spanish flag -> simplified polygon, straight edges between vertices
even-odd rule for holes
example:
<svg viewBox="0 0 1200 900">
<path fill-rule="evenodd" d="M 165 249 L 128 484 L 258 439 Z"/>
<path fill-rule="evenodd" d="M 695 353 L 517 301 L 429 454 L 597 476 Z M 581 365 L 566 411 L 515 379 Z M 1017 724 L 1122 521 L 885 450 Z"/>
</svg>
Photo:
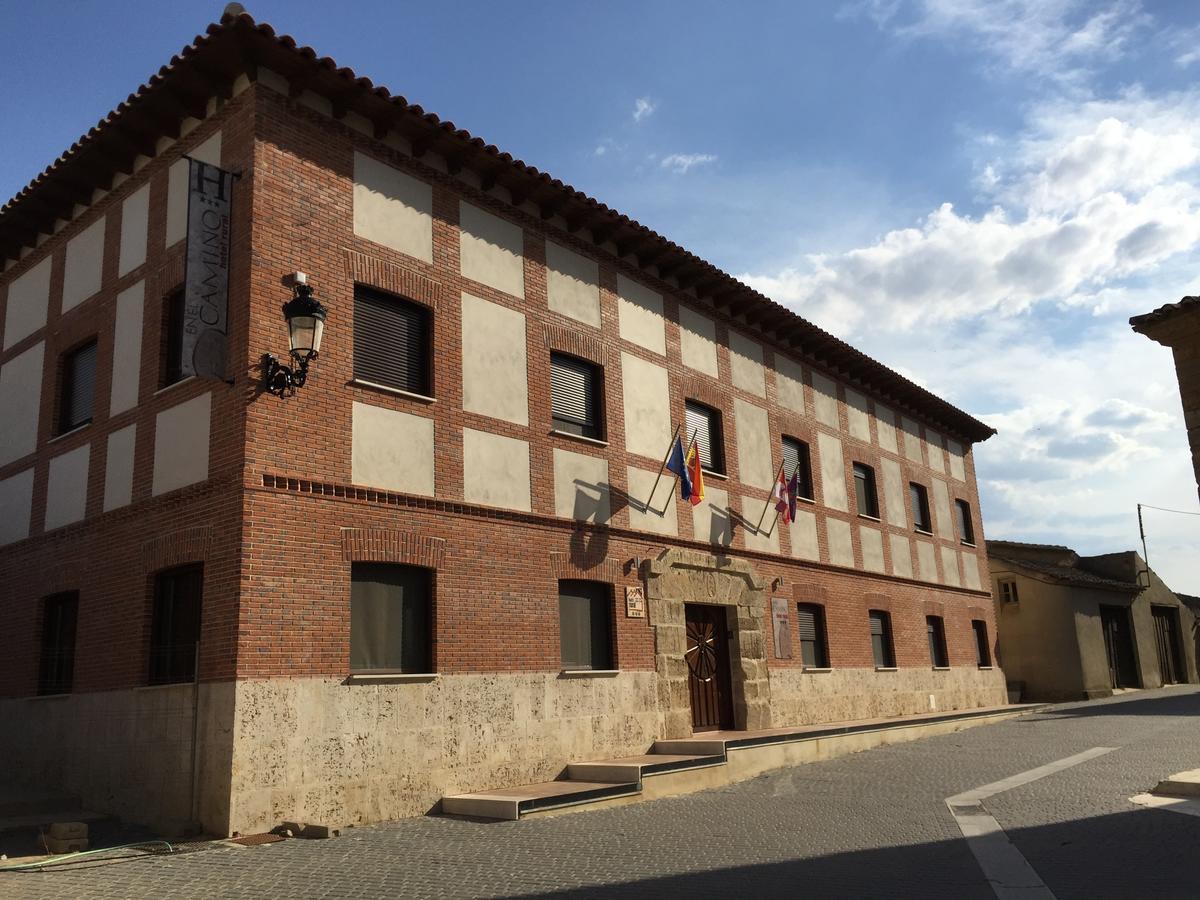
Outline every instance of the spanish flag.
<svg viewBox="0 0 1200 900">
<path fill-rule="evenodd" d="M 693 444 L 689 449 L 687 460 L 687 466 L 691 483 L 690 503 L 694 506 L 698 505 L 703 501 L 705 492 L 700 458 L 697 445 Z"/>
</svg>

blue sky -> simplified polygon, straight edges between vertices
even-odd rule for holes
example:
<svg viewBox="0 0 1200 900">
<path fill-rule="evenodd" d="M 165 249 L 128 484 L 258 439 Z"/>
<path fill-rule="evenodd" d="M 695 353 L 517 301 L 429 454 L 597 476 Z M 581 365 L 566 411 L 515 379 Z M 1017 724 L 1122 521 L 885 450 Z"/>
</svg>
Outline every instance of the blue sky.
<svg viewBox="0 0 1200 900">
<path fill-rule="evenodd" d="M 1170 353 L 1128 329 L 1127 318 L 1200 289 L 1200 10 L 1195 4 L 1100 0 L 857 0 L 799 3 L 346 3 L 331 17 L 328 3 L 246 3 L 255 17 L 660 231 L 1002 430 L 976 452 L 987 535 L 1068 544 L 1086 553 L 1134 548 L 1137 502 L 1199 512 Z M 11 196 L 221 12 L 221 3 L 112 3 L 31 4 L 0 0 L 5 132 L 0 137 L 0 195 Z M 1200 518 L 1147 513 L 1151 563 L 1175 588 L 1200 595 Z"/>
</svg>

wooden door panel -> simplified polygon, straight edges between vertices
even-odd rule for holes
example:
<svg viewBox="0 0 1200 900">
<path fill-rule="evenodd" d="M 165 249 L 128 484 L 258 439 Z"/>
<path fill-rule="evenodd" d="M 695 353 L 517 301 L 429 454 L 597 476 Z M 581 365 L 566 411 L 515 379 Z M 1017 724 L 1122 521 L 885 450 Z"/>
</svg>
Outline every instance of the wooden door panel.
<svg viewBox="0 0 1200 900">
<path fill-rule="evenodd" d="M 725 610 L 721 607 L 689 604 L 685 608 L 686 641 L 685 658 L 689 673 L 688 682 L 694 731 L 700 731 L 733 727 L 732 705 Z"/>
</svg>

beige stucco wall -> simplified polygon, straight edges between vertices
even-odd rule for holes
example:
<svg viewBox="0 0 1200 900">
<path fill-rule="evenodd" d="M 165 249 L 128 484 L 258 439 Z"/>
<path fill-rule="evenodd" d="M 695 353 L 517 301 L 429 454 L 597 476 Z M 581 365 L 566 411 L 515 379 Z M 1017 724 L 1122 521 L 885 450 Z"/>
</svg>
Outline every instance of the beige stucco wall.
<svg viewBox="0 0 1200 900">
<path fill-rule="evenodd" d="M 0 546 L 24 539 L 29 535 L 32 504 L 34 469 L 30 468 L 0 480 Z"/>
<path fill-rule="evenodd" d="M 736 397 L 733 404 L 739 474 L 742 484 L 770 489 L 774 484 L 778 463 L 773 453 L 774 443 L 769 426 L 767 410 Z"/>
<path fill-rule="evenodd" d="M 706 541 L 715 545 L 728 546 L 732 545 L 733 529 L 733 522 L 728 510 L 728 491 L 705 484 L 705 499 L 693 508 L 693 529 L 694 539 L 698 541 Z"/>
<path fill-rule="evenodd" d="M 859 526 L 860 544 L 863 560 L 863 568 L 868 571 L 883 573 L 885 569 L 883 542 L 883 534 L 879 529 L 861 525 Z"/>
<path fill-rule="evenodd" d="M 169 248 L 186 235 L 187 219 L 189 162 L 186 158 L 180 158 L 168 169 L 168 182 L 167 209 L 165 245 Z M 188 152 L 191 157 L 211 165 L 220 165 L 222 140 L 220 130 Z"/>
<path fill-rule="evenodd" d="M 678 532 L 678 524 L 676 478 L 670 473 L 665 471 L 656 488 L 653 486 L 659 472 L 628 466 L 626 470 L 629 498 L 627 506 L 631 528 L 663 535 L 676 536 Z M 649 496 L 653 487 L 654 491 L 653 497 Z"/>
<path fill-rule="evenodd" d="M 777 397 L 778 402 L 783 406 L 801 414 L 805 414 L 805 407 L 803 381 L 803 370 L 799 364 L 782 354 L 776 353 L 775 358 Z"/>
<path fill-rule="evenodd" d="M 896 434 L 894 413 L 888 408 L 876 402 L 875 408 L 877 439 L 880 448 L 896 455 L 899 451 Z"/>
<path fill-rule="evenodd" d="M 110 402 L 110 415 L 114 415 L 137 406 L 140 374 L 145 281 L 138 281 L 120 293 L 117 297 Z"/>
<path fill-rule="evenodd" d="M 462 275 L 511 295 L 523 298 L 525 294 L 524 279 L 523 233 L 520 227 L 464 201 L 460 201 L 460 267 Z"/>
<path fill-rule="evenodd" d="M 69 241 L 66 248 L 61 310 L 65 313 L 97 293 L 100 289 L 104 249 L 106 218 L 100 218 Z"/>
<path fill-rule="evenodd" d="M 977 557 L 974 552 L 961 551 L 960 554 L 961 565 L 963 574 L 963 583 L 965 587 L 977 590 L 982 588 Z"/>
<path fill-rule="evenodd" d="M 834 429 L 840 429 L 840 420 L 838 410 L 837 390 L 835 382 L 819 372 L 811 371 L 814 413 L 819 422 Z"/>
<path fill-rule="evenodd" d="M 741 497 L 741 513 L 747 523 L 743 530 L 745 542 L 748 549 L 761 552 L 778 554 L 780 545 L 779 534 L 782 526 L 777 522 L 777 513 L 772 502 L 767 502 L 767 498 L 761 495 Z"/>
<path fill-rule="evenodd" d="M 118 277 L 123 276 L 144 263 L 146 259 L 148 238 L 148 220 L 150 185 L 146 184 L 133 192 L 122 203 L 121 213 L 120 242 L 118 260 Z"/>
<path fill-rule="evenodd" d="M 103 508 L 104 513 L 131 503 L 136 439 L 136 422 L 111 433 L 107 440 Z"/>
<path fill-rule="evenodd" d="M 5 319 L 3 349 L 7 349 L 44 326 L 47 320 L 51 271 L 53 259 L 51 255 L 13 281 L 8 289 Z"/>
<path fill-rule="evenodd" d="M 618 274 L 618 318 L 619 334 L 621 338 L 660 355 L 665 355 L 665 336 L 664 307 L 662 295 L 623 275 Z"/>
<path fill-rule="evenodd" d="M 948 489 L 946 482 L 937 478 L 931 478 L 931 510 L 934 520 L 934 531 L 938 537 L 944 540 L 955 540 L 955 525 L 952 519 Z"/>
<path fill-rule="evenodd" d="M 847 489 L 841 440 L 821 431 L 818 435 L 818 451 L 821 475 L 821 502 L 827 507 L 837 510 L 846 511 L 848 507 Z"/>
<path fill-rule="evenodd" d="M 681 358 L 684 365 L 708 375 L 714 378 L 718 377 L 718 357 L 717 353 L 715 324 L 713 320 L 698 313 L 682 305 L 679 309 L 681 349 Z"/>
<path fill-rule="evenodd" d="M 827 516 L 825 520 L 826 530 L 826 543 L 828 554 L 828 561 L 832 564 L 847 567 L 854 567 L 855 563 L 850 523 Z"/>
<path fill-rule="evenodd" d="M 48 471 L 44 529 L 48 531 L 84 519 L 90 461 L 90 442 L 68 451 L 51 458 Z"/>
<path fill-rule="evenodd" d="M 211 393 L 206 393 L 159 412 L 156 418 L 152 495 L 157 495 L 205 480 L 208 476 L 210 431 L 211 425 Z"/>
<path fill-rule="evenodd" d="M 762 345 L 732 330 L 729 334 L 729 345 L 732 381 L 734 386 L 760 397 L 765 397 L 765 377 L 763 363 L 763 350 Z"/>
<path fill-rule="evenodd" d="M 547 290 L 549 308 L 598 329 L 601 323 L 601 315 L 599 289 L 599 266 L 596 261 L 569 250 L 549 240 L 546 244 Z"/>
<path fill-rule="evenodd" d="M 666 368 L 646 361 L 632 354 L 622 352 L 621 357 L 624 416 L 626 439 L 626 451 L 649 458 L 660 464 L 667 449 L 674 427 L 671 420 L 668 375 Z"/>
<path fill-rule="evenodd" d="M 0 439 L 0 465 L 4 465 L 33 452 L 36 446 L 41 395 L 45 342 L 40 341 L 0 366 Z"/>
<path fill-rule="evenodd" d="M 487 432 L 463 428 L 464 500 L 485 505 L 527 511 L 531 510 L 530 469 L 529 443 L 525 441 Z"/>
<path fill-rule="evenodd" d="M 944 474 L 946 470 L 946 460 L 945 453 L 941 445 L 941 437 L 938 433 L 926 428 L 926 446 L 928 454 L 929 466 L 933 471 Z"/>
<path fill-rule="evenodd" d="M 553 456 L 556 516 L 606 525 L 611 517 L 611 502 L 607 460 L 601 457 L 587 455 L 554 448 Z"/>
<path fill-rule="evenodd" d="M 931 542 L 923 540 L 916 540 L 918 567 L 918 579 L 934 583 L 938 582 L 935 546 Z"/>
<path fill-rule="evenodd" d="M 965 469 L 962 445 L 952 440 L 947 440 L 948 449 L 948 457 L 949 471 L 952 477 L 960 481 L 965 481 Z"/>
<path fill-rule="evenodd" d="M 913 578 L 911 543 L 905 535 L 889 534 L 890 550 L 892 569 L 892 573 L 898 577 Z"/>
<path fill-rule="evenodd" d="M 426 262 L 432 262 L 433 231 L 432 222 L 432 186 L 358 151 L 354 152 L 353 225 L 355 234 Z"/>
<path fill-rule="evenodd" d="M 993 588 L 996 598 L 1001 597 L 998 582 L 1003 578 L 1013 578 L 1017 582 L 1019 603 L 996 602 L 996 617 L 998 660 L 1010 682 L 1024 684 L 1022 699 L 1066 700 L 1083 698 L 1085 689 L 1080 648 L 1076 632 L 1075 615 L 1068 588 L 1037 581 L 1013 572 L 1001 560 L 992 559 Z M 1103 686 L 1108 691 L 1107 669 L 1105 664 Z M 1101 661 L 1106 657 L 1100 645 Z"/>
<path fill-rule="evenodd" d="M 901 528 L 907 528 L 907 492 L 899 462 L 887 457 L 881 457 L 880 462 L 882 477 L 883 511 L 887 524 Z"/>
<path fill-rule="evenodd" d="M 351 480 L 355 484 L 428 496 L 433 496 L 435 482 L 434 423 L 431 419 L 354 401 L 352 408 L 352 457 Z"/>
<path fill-rule="evenodd" d="M 529 420 L 528 375 L 526 319 L 523 313 L 465 293 L 462 297 L 462 364 L 463 408 L 467 411 L 526 426 Z"/>
<path fill-rule="evenodd" d="M 903 441 L 903 453 L 911 462 L 924 463 L 919 426 L 915 421 L 906 417 L 902 417 L 901 422 Z"/>
<path fill-rule="evenodd" d="M 958 561 L 959 554 L 953 547 L 947 546 L 941 546 L 940 549 L 944 583 L 953 586 L 960 586 L 961 580 L 959 572 Z"/>
<path fill-rule="evenodd" d="M 819 561 L 820 557 L 816 519 L 815 513 L 799 507 L 796 513 L 796 518 L 789 526 L 790 530 L 789 534 L 791 551 L 792 555 L 798 558 Z"/>
<path fill-rule="evenodd" d="M 425 814 L 445 795 L 553 780 L 568 763 L 644 753 L 661 734 L 654 673 L 630 671 L 603 678 L 565 678 L 556 673 L 535 673 L 444 676 L 428 682 L 347 684 L 336 678 L 292 678 L 238 681 L 234 730 L 233 803 L 230 828 L 246 833 L 267 830 L 285 819 L 339 825 L 365 823 Z"/>
<path fill-rule="evenodd" d="M 871 435 L 868 408 L 866 396 L 846 388 L 845 393 L 849 432 L 851 436 L 866 443 L 871 443 Z"/>
</svg>

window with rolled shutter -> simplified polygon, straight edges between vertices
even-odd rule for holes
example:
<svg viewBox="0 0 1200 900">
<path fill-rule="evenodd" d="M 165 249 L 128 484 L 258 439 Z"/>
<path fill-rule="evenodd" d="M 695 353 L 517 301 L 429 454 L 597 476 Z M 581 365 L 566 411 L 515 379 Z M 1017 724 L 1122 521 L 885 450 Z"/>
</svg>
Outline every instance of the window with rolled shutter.
<svg viewBox="0 0 1200 900">
<path fill-rule="evenodd" d="M 93 417 L 96 373 L 97 344 L 95 340 L 69 353 L 64 360 L 59 429 L 61 433 L 91 422 Z"/>
<path fill-rule="evenodd" d="M 976 641 L 977 657 L 977 665 L 982 668 L 991 667 L 990 642 L 988 636 L 986 623 L 982 620 L 972 620 L 972 627 Z"/>
<path fill-rule="evenodd" d="M 603 432 L 600 410 L 600 373 L 598 367 L 578 359 L 557 353 L 551 353 L 551 400 L 554 429 L 601 440 Z"/>
<path fill-rule="evenodd" d="M 428 310 L 420 304 L 357 285 L 354 300 L 354 376 L 357 380 L 424 396 L 431 396 L 430 371 L 430 323 Z"/>
<path fill-rule="evenodd" d="M 926 616 L 931 663 L 935 668 L 944 668 L 949 666 L 947 648 L 946 644 L 943 618 L 938 616 Z"/>
<path fill-rule="evenodd" d="M 689 399 L 686 403 L 686 425 L 689 439 L 694 432 L 702 469 L 719 474 L 724 474 L 723 440 L 720 413 L 716 410 Z"/>
<path fill-rule="evenodd" d="M 890 625 L 890 618 L 888 613 L 882 611 L 872 610 L 869 614 L 870 633 L 872 644 L 875 666 L 879 668 L 893 668 L 895 664 Z"/>
<path fill-rule="evenodd" d="M 922 485 L 915 482 L 910 482 L 910 503 L 914 526 L 917 530 L 932 534 L 932 527 L 927 489 Z"/>
<path fill-rule="evenodd" d="M 825 668 L 829 666 L 827 645 L 825 632 L 824 611 L 821 606 L 813 604 L 799 604 L 797 617 L 802 661 L 805 668 Z"/>
<path fill-rule="evenodd" d="M 782 440 L 782 445 L 785 477 L 790 480 L 793 472 L 797 473 L 798 495 L 809 500 L 813 499 L 811 463 L 810 453 L 808 443 L 786 436 Z"/>
<path fill-rule="evenodd" d="M 606 583 L 577 580 L 560 580 L 559 586 L 560 634 L 561 661 L 565 670 L 611 670 L 613 666 L 612 639 L 612 586 Z"/>
</svg>

